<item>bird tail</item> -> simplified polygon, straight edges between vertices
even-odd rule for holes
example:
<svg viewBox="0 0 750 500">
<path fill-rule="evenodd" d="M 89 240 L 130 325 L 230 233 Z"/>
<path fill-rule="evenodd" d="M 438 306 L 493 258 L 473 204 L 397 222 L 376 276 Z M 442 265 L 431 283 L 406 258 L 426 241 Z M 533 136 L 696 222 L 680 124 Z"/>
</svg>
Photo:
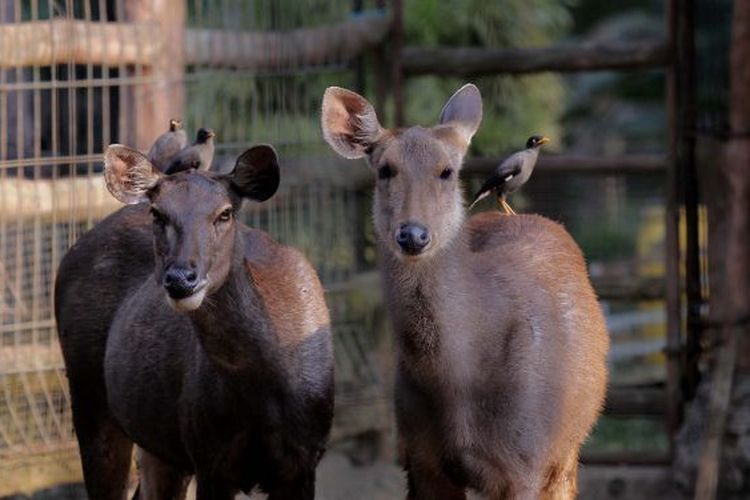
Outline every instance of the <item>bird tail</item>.
<svg viewBox="0 0 750 500">
<path fill-rule="evenodd" d="M 468 208 L 468 210 L 471 210 L 476 204 L 477 203 L 489 195 L 491 193 L 490 189 L 485 191 L 481 191 L 477 193 L 474 199 Z"/>
</svg>

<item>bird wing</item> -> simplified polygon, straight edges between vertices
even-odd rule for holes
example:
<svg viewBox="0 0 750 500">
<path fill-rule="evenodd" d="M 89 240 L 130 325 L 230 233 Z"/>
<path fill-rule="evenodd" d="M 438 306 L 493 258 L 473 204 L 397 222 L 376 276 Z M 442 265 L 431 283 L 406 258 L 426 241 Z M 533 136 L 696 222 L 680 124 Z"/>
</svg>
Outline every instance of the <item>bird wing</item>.
<svg viewBox="0 0 750 500">
<path fill-rule="evenodd" d="M 492 177 L 500 179 L 501 183 L 507 182 L 509 176 L 513 177 L 519 174 L 522 170 L 524 162 L 524 157 L 523 152 L 518 152 L 505 159 L 501 164 L 496 167 Z"/>
<path fill-rule="evenodd" d="M 520 173 L 523 165 L 523 159 L 522 155 L 515 153 L 501 163 L 483 184 L 475 196 L 470 207 L 480 200 L 488 195 L 492 190 L 496 190 L 500 188 L 507 182 Z"/>
<path fill-rule="evenodd" d="M 164 172 L 171 162 L 171 160 L 185 148 L 187 142 L 185 137 L 176 132 L 168 132 L 158 138 L 149 151 L 148 156 L 153 165 L 161 171 Z"/>
<path fill-rule="evenodd" d="M 186 170 L 200 168 L 202 162 L 199 152 L 192 146 L 185 149 L 172 160 L 165 171 L 165 174 L 169 175 Z"/>
<path fill-rule="evenodd" d="M 497 166 L 492 174 L 485 181 L 474 197 L 468 209 L 470 209 L 479 201 L 487 196 L 493 191 L 501 192 L 503 186 L 521 172 L 523 167 L 524 159 L 522 154 L 518 152 L 505 159 L 501 164 Z"/>
</svg>

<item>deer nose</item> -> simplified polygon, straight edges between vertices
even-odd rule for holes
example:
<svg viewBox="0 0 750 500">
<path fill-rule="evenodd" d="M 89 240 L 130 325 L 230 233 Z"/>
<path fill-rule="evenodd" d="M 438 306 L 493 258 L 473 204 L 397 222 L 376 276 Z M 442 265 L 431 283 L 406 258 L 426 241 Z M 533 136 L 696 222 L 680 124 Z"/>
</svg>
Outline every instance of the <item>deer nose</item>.
<svg viewBox="0 0 750 500">
<path fill-rule="evenodd" d="M 185 298 L 193 294 L 199 282 L 197 273 L 193 266 L 173 265 L 166 269 L 163 281 L 163 285 L 170 297 L 177 300 Z"/>
<path fill-rule="evenodd" d="M 408 223 L 401 226 L 396 235 L 396 241 L 404 253 L 412 255 L 416 255 L 420 253 L 427 247 L 431 240 L 430 234 L 427 228 L 420 224 L 416 223 Z"/>
</svg>

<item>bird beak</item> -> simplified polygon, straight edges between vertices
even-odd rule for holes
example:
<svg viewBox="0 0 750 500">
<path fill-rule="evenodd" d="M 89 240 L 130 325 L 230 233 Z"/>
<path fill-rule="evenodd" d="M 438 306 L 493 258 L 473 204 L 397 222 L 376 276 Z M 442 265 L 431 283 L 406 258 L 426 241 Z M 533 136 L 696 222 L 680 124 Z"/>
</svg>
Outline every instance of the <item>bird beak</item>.
<svg viewBox="0 0 750 500">
<path fill-rule="evenodd" d="M 208 137 L 211 138 L 215 137 L 215 132 L 211 131 L 209 132 L 208 133 Z"/>
<path fill-rule="evenodd" d="M 546 143 L 550 142 L 550 140 L 549 138 L 545 136 L 540 139 L 538 143 L 540 145 L 546 144 Z"/>
</svg>

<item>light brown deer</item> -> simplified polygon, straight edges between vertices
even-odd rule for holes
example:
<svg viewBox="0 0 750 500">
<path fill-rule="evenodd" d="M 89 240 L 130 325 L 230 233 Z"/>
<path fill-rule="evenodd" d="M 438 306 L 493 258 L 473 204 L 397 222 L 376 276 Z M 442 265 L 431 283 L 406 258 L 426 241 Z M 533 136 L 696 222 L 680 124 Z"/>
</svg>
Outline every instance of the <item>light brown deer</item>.
<svg viewBox="0 0 750 500">
<path fill-rule="evenodd" d="M 371 105 L 358 94 L 335 86 L 326 90 L 322 106 L 322 126 L 325 139 L 336 152 L 347 158 L 365 158 L 376 175 L 374 217 L 388 305 L 397 341 L 396 414 L 408 484 L 408 499 L 465 499 L 467 488 L 496 499 L 574 498 L 579 450 L 597 418 L 605 395 L 608 337 L 604 319 L 588 277 L 582 253 L 569 234 L 558 224 L 537 215 L 502 215 L 495 212 L 476 215 L 467 220 L 458 175 L 467 148 L 482 119 L 482 104 L 478 88 L 468 84 L 455 93 L 442 110 L 438 126 L 390 130 L 382 128 Z"/>
</svg>

